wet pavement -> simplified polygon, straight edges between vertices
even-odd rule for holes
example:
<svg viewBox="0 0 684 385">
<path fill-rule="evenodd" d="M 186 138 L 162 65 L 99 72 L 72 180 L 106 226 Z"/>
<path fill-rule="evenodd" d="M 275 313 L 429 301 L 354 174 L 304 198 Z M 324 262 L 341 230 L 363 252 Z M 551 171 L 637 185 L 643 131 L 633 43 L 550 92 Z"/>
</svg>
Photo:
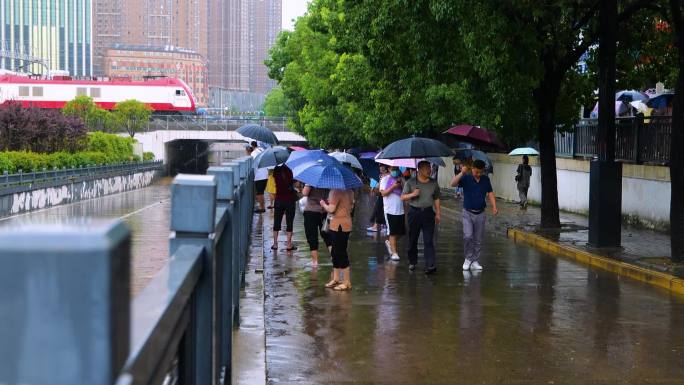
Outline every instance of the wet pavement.
<svg viewBox="0 0 684 385">
<path fill-rule="evenodd" d="M 519 245 L 505 238 L 506 216 L 489 222 L 482 259 L 485 270 L 479 274 L 463 273 L 460 267 L 463 260 L 460 210 L 453 199 L 447 200 L 436 241 L 438 274 L 427 278 L 420 269 L 413 273 L 408 272 L 404 251 L 400 263 L 388 261 L 382 236 L 365 233 L 371 202 L 365 198 L 360 200 L 350 245 L 353 288 L 351 292 L 334 292 L 323 288 L 332 268 L 327 251 L 321 253 L 321 266 L 314 270 L 310 265 L 301 215 L 297 213 L 294 238 L 300 250 L 292 253 L 270 251 L 270 233 L 265 231 L 264 281 L 265 289 L 266 367 L 268 384 L 584 384 L 684 384 L 684 299 L 646 285 L 541 253 L 530 247 Z M 271 212 L 264 215 L 264 229 L 270 230 L 272 216 Z M 403 239 L 399 249 L 406 250 Z"/>
<path fill-rule="evenodd" d="M 53 223 L 83 217 L 110 218 L 122 218 L 130 228 L 132 232 L 132 290 L 133 295 L 140 291 L 164 265 L 168 259 L 168 247 L 170 216 L 170 178 L 165 178 L 146 188 L 97 198 L 0 219 L 0 227 L 37 223 Z"/>
<path fill-rule="evenodd" d="M 501 215 L 491 222 L 489 227 L 494 231 L 504 232 L 511 227 L 518 227 L 526 231 L 536 233 L 559 243 L 571 246 L 597 254 L 633 264 L 650 269 L 666 272 L 684 278 L 684 263 L 671 263 L 670 234 L 665 232 L 634 225 L 622 225 L 622 231 L 621 248 L 594 248 L 588 245 L 588 217 L 576 214 L 561 212 L 561 229 L 551 230 L 539 228 L 540 214 L 540 207 L 529 206 L 528 210 L 523 211 L 515 204 L 504 202 L 500 204 L 502 211 Z"/>
</svg>

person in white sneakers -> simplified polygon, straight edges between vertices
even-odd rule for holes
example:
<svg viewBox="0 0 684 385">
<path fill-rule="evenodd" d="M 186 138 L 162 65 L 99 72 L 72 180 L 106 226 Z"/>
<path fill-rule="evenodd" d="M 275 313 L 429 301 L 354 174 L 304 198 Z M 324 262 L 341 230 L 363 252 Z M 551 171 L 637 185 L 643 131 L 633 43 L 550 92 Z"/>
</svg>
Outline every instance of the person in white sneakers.
<svg viewBox="0 0 684 385">
<path fill-rule="evenodd" d="M 482 240 L 484 233 L 486 218 L 485 212 L 486 202 L 488 199 L 492 207 L 493 215 L 498 215 L 496 200 L 489 177 L 485 173 L 485 163 L 481 160 L 475 160 L 473 164 L 472 172 L 469 174 L 470 168 L 464 165 L 459 173 L 454 176 L 451 183 L 451 187 L 462 187 L 464 200 L 463 211 L 464 249 L 465 260 L 463 266 L 463 270 L 482 270 L 483 268 L 479 262 L 480 259 Z"/>
<path fill-rule="evenodd" d="M 400 260 L 397 250 L 397 238 L 406 234 L 404 209 L 404 205 L 401 199 L 401 195 L 403 188 L 403 180 L 397 167 L 392 167 L 389 174 L 384 175 L 381 179 L 379 185 L 379 189 L 380 193 L 383 198 L 384 215 L 385 215 L 390 239 L 385 241 L 391 260 L 396 261 Z"/>
</svg>

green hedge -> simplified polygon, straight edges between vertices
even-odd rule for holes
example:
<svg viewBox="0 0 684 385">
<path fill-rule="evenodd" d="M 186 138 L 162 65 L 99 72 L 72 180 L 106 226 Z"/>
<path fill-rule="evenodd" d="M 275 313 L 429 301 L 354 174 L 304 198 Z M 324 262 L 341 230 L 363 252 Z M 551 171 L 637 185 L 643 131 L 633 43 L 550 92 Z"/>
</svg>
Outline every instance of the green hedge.
<svg viewBox="0 0 684 385">
<path fill-rule="evenodd" d="M 143 155 L 143 161 L 151 161 L 155 160 L 155 156 L 153 152 L 144 152 Z"/>
<path fill-rule="evenodd" d="M 0 173 L 4 171 L 15 173 L 20 170 L 24 172 L 39 171 L 43 169 L 64 168 L 70 168 L 82 166 L 108 164 L 142 160 L 138 156 L 133 154 L 133 147 L 134 139 L 100 132 L 88 133 L 85 151 L 71 153 L 67 152 L 59 152 L 44 154 L 21 151 L 10 151 L 0 152 Z"/>
</svg>

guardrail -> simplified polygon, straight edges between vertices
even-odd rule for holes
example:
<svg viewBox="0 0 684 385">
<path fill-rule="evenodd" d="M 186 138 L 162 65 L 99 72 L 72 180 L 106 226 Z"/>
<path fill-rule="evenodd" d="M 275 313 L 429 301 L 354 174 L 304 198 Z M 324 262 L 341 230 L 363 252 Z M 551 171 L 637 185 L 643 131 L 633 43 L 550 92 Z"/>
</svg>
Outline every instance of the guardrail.
<svg viewBox="0 0 684 385">
<path fill-rule="evenodd" d="M 253 179 L 252 158 L 246 157 L 208 170 L 209 175 L 178 175 L 172 184 L 171 232 L 169 261 L 144 290 L 131 301 L 130 273 L 131 251 L 131 233 L 121 221 L 100 221 L 79 219 L 69 224 L 4 230 L 0 234 L 0 327 L 0 384 L 102 385 L 173 384 L 212 385 L 230 383 L 232 330 L 239 320 L 239 290 L 243 282 L 253 204 Z"/>
<path fill-rule="evenodd" d="M 653 116 L 647 117 L 620 118 L 616 119 L 616 146 L 615 160 L 638 163 L 670 164 L 672 121 L 670 116 Z M 556 132 L 555 137 L 556 155 L 567 157 L 587 157 L 592 158 L 598 156 L 598 123 L 596 119 L 584 119 L 565 132 Z"/>
<path fill-rule="evenodd" d="M 74 180 L 79 178 L 103 176 L 147 171 L 161 168 L 163 165 L 163 161 L 149 161 L 145 162 L 130 162 L 102 165 L 73 168 L 55 168 L 51 170 L 45 169 L 38 171 L 33 170 L 25 173 L 20 169 L 18 173 L 10 174 L 6 171 L 0 175 L 0 190 L 11 187 L 21 185 L 27 185 Z"/>
<path fill-rule="evenodd" d="M 172 130 L 190 130 L 213 131 L 233 131 L 245 124 L 259 124 L 269 128 L 273 131 L 280 132 L 289 131 L 286 126 L 287 119 L 283 117 L 275 117 L 271 118 L 265 117 L 226 117 L 207 115 L 190 115 L 192 116 L 179 115 L 159 116 L 153 116 L 144 129 L 147 131 Z"/>
</svg>

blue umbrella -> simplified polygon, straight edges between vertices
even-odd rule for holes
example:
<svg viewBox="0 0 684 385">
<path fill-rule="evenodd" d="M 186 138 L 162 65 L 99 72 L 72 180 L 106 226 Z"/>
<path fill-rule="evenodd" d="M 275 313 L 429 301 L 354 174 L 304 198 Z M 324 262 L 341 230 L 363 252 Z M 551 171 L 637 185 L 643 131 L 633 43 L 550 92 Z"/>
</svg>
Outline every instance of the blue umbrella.
<svg viewBox="0 0 684 385">
<path fill-rule="evenodd" d="M 308 185 L 319 188 L 347 190 L 362 187 L 363 183 L 354 173 L 347 168 L 339 164 L 329 163 L 327 165 L 325 160 L 319 160 L 314 164 L 310 165 L 297 173 L 294 178 Z"/>
<path fill-rule="evenodd" d="M 286 162 L 286 164 L 291 170 L 298 166 L 304 163 L 309 162 L 315 162 L 320 159 L 328 156 L 326 152 L 322 150 L 307 150 L 303 151 L 298 151 L 292 152 Z"/>
<path fill-rule="evenodd" d="M 288 166 L 292 171 L 295 177 L 300 173 L 310 167 L 317 165 L 328 165 L 343 166 L 340 162 L 333 158 L 327 155 L 325 155 L 317 159 L 302 158 L 288 165 Z"/>
</svg>

